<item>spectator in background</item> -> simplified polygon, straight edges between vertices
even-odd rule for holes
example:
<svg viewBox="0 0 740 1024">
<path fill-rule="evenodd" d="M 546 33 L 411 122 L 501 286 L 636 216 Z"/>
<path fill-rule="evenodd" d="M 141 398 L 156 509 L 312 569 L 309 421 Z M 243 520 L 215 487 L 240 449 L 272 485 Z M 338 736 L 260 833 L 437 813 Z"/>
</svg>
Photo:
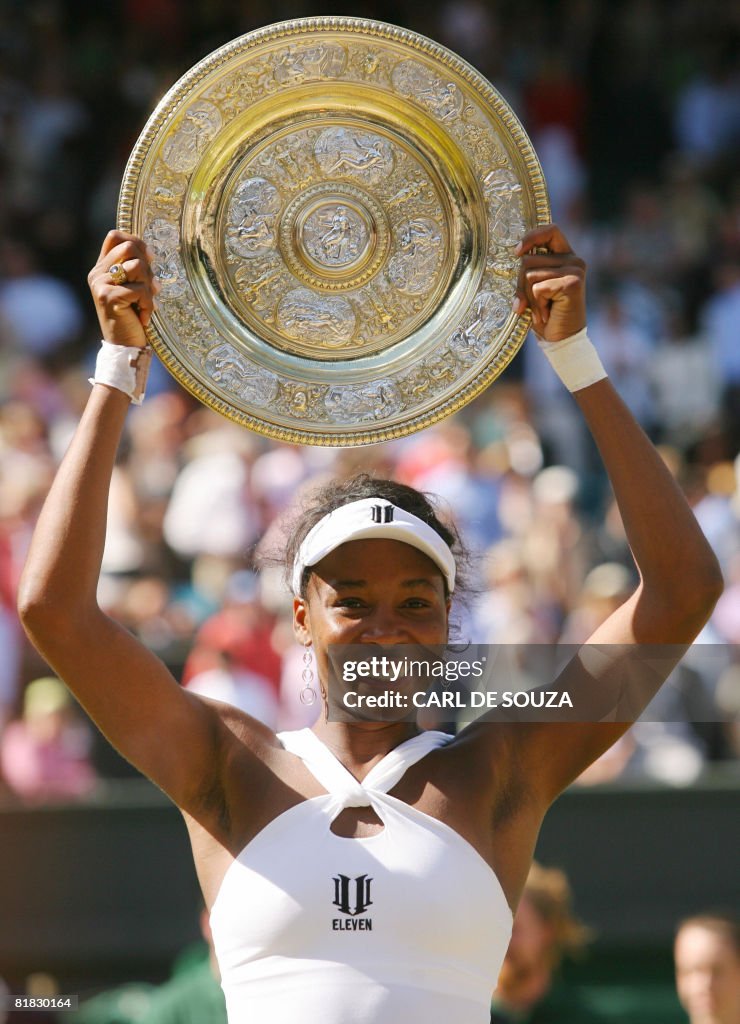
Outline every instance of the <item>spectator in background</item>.
<svg viewBox="0 0 740 1024">
<path fill-rule="evenodd" d="M 740 664 L 732 664 L 725 669 L 718 680 L 716 694 L 717 706 L 722 717 L 722 724 L 727 743 L 733 757 L 740 759 Z"/>
<path fill-rule="evenodd" d="M 220 420 L 219 428 L 199 434 L 186 445 L 186 463 L 176 479 L 164 520 L 164 537 L 171 548 L 182 558 L 194 558 L 203 555 L 227 559 L 238 558 L 260 535 L 261 525 L 249 493 L 250 466 L 257 450 L 253 435 L 243 429 Z"/>
<path fill-rule="evenodd" d="M 8 725 L 0 740 L 0 764 L 4 778 L 15 793 L 30 801 L 73 798 L 87 795 L 95 787 L 96 777 L 88 759 L 91 738 L 89 729 L 79 716 L 69 692 L 59 679 L 45 676 L 30 683 L 24 693 L 22 718 Z"/>
<path fill-rule="evenodd" d="M 665 166 L 666 185 L 662 196 L 665 207 L 666 222 L 671 237 L 675 244 L 675 255 L 678 259 L 678 269 L 686 278 L 687 287 L 692 288 L 691 275 L 702 273 L 706 265 L 708 254 L 714 245 L 722 219 L 722 206 L 716 194 L 702 180 L 695 166 L 687 159 L 672 153 Z"/>
<path fill-rule="evenodd" d="M 83 1002 L 74 1018 L 77 1024 L 227 1024 L 225 1000 L 219 982 L 220 977 L 214 951 L 208 913 L 203 906 L 198 917 L 203 942 L 186 948 L 177 956 L 170 979 L 158 987 L 145 983 L 132 983 L 99 994 Z"/>
<path fill-rule="evenodd" d="M 260 594 L 258 577 L 253 572 L 239 571 L 231 575 L 222 594 L 221 607 L 202 624 L 195 637 L 195 644 L 186 661 L 183 674 L 183 682 L 189 686 L 195 679 L 212 670 L 224 668 L 224 657 L 235 672 L 240 671 L 259 679 L 274 695 L 277 691 L 281 674 L 281 652 L 277 650 L 273 641 L 275 622 L 273 614 L 265 607 Z"/>
<path fill-rule="evenodd" d="M 172 976 L 169 981 L 154 991 L 147 1011 L 142 1018 L 140 1024 L 227 1024 L 226 1006 L 223 992 L 220 986 L 220 975 L 214 949 L 208 912 L 203 906 L 199 918 L 201 933 L 207 945 L 208 956 L 194 957 Z"/>
<path fill-rule="evenodd" d="M 668 315 L 665 334 L 660 340 L 651 360 L 645 368 L 653 390 L 657 419 L 660 424 L 661 441 L 684 449 L 698 441 L 717 419 L 720 403 L 720 376 L 714 364 L 709 342 L 706 336 L 691 334 L 685 315 L 678 307 Z"/>
<path fill-rule="evenodd" d="M 533 643 L 535 638 L 541 634 L 542 610 L 536 598 L 520 542 L 507 538 L 492 546 L 486 553 L 484 565 L 485 576 L 484 580 L 485 590 L 474 607 L 472 625 L 473 634 L 479 642 L 494 644 L 498 643 L 521 644 Z"/>
<path fill-rule="evenodd" d="M 583 582 L 580 592 L 572 604 L 572 610 L 566 619 L 560 638 L 561 642 L 578 645 L 585 642 L 588 638 L 627 598 L 635 584 L 634 569 L 630 570 L 618 563 L 603 563 L 591 569 Z"/>
<path fill-rule="evenodd" d="M 473 551 L 482 551 L 499 538 L 501 531 L 497 513 L 500 486 L 496 476 L 489 471 L 481 473 L 476 465 L 470 432 L 462 423 L 450 420 L 442 424 L 429 439 L 423 437 L 407 446 L 405 456 L 401 456 L 398 466 L 398 479 L 418 489 L 436 494 L 451 511 L 454 507 L 454 519 Z"/>
<path fill-rule="evenodd" d="M 227 652 L 218 652 L 218 664 L 193 676 L 187 684 L 188 690 L 199 695 L 224 702 L 238 708 L 273 729 L 277 728 L 278 716 L 278 701 L 274 686 L 264 676 L 239 666 Z"/>
<path fill-rule="evenodd" d="M 695 489 L 689 500 L 701 528 L 720 561 L 726 575 L 730 568 L 730 562 L 740 550 L 740 504 L 737 499 L 740 486 L 740 456 L 732 463 L 719 461 L 707 468 L 700 467 L 688 484 Z"/>
<path fill-rule="evenodd" d="M 524 385 L 526 398 L 531 408 L 531 418 L 548 460 L 570 468 L 581 477 L 588 472 L 591 462 L 591 449 L 589 439 L 570 396 L 564 394 L 555 375 L 541 358 L 534 336 L 530 335 L 523 350 Z"/>
<path fill-rule="evenodd" d="M 553 219 L 559 221 L 566 217 L 571 206 L 582 198 L 586 186 L 587 172 L 582 158 L 587 97 L 582 80 L 573 74 L 561 54 L 555 51 L 543 55 L 538 64 L 536 73 L 524 95 L 527 123 L 547 181 Z"/>
<path fill-rule="evenodd" d="M 700 168 L 711 170 L 740 143 L 740 84 L 737 53 L 732 53 L 732 36 L 716 41 L 714 51 L 703 54 L 704 67 L 696 72 L 683 87 L 677 98 L 674 119 L 674 133 L 681 152 L 690 158 Z"/>
<path fill-rule="evenodd" d="M 0 530 L 0 650 L 2 654 L 0 661 L 0 736 L 6 722 L 10 717 L 15 706 L 17 680 L 20 664 L 21 636 L 13 606 L 15 589 L 11 577 L 10 551 L 9 537 Z"/>
<path fill-rule="evenodd" d="M 84 105 L 74 92 L 66 78 L 64 62 L 51 60 L 38 65 L 32 90 L 21 106 L 19 128 L 16 139 L 18 147 L 16 159 L 24 169 L 25 194 L 20 197 L 32 208 L 42 208 L 59 183 L 57 177 L 65 145 L 80 135 L 86 127 L 88 115 Z"/>
<path fill-rule="evenodd" d="M 654 424 L 655 411 L 650 389 L 647 369 L 652 357 L 651 339 L 630 314 L 626 303 L 615 289 L 605 292 L 595 313 L 591 318 L 591 326 L 594 336 L 599 338 L 600 352 L 604 365 L 630 410 L 643 428 L 649 430 Z"/>
<path fill-rule="evenodd" d="M 740 551 L 736 551 L 729 560 L 726 571 L 727 587 L 722 600 L 718 605 L 713 621 L 715 627 L 723 642 L 740 646 Z"/>
<path fill-rule="evenodd" d="M 724 263 L 718 267 L 715 275 L 716 293 L 707 301 L 702 314 L 704 331 L 709 340 L 717 371 L 723 383 L 723 404 L 724 424 L 731 450 L 728 454 L 733 455 L 740 449 L 740 348 L 738 344 L 737 327 L 740 322 L 740 261 Z"/>
<path fill-rule="evenodd" d="M 500 43 L 500 28 L 494 7 L 479 0 L 455 0 L 443 4 L 438 14 L 439 34 L 445 41 L 448 46 L 464 56 L 487 74 L 492 75 L 499 57 L 498 51 Z"/>
<path fill-rule="evenodd" d="M 690 917 L 679 924 L 676 934 L 674 952 L 677 992 L 691 1024 L 740 1024 L 740 922 L 732 915 L 708 913 Z"/>
<path fill-rule="evenodd" d="M 655 186 L 639 181 L 630 188 L 625 199 L 624 208 L 615 232 L 612 268 L 616 267 L 619 273 L 642 280 L 655 281 L 664 280 L 673 271 L 676 255 L 676 242 L 672 235 L 671 225 L 663 196 Z"/>
<path fill-rule="evenodd" d="M 575 147 L 572 136 L 561 125 L 550 125 L 539 132 L 534 138 L 535 147 L 540 159 L 548 186 L 552 213 L 555 220 L 566 220 L 570 211 L 574 209 L 583 198 L 587 176 L 586 169 Z"/>
<path fill-rule="evenodd" d="M 602 1018 L 580 998 L 578 991 L 561 984 L 557 977 L 564 958 L 581 954 L 590 938 L 590 931 L 573 915 L 571 889 L 564 873 L 556 868 L 546 868 L 534 862 L 530 870 L 514 920 L 511 940 L 493 997 L 491 1011 L 491 1024 L 537 1024 L 552 1021 L 567 1021 L 571 1024 L 588 1021 L 597 1024 Z"/>
<path fill-rule="evenodd" d="M 0 312 L 22 349 L 42 360 L 51 360 L 77 341 L 84 321 L 80 302 L 72 288 L 63 281 L 42 272 L 38 265 L 32 248 L 20 240 L 6 239 L 0 248 Z"/>
</svg>

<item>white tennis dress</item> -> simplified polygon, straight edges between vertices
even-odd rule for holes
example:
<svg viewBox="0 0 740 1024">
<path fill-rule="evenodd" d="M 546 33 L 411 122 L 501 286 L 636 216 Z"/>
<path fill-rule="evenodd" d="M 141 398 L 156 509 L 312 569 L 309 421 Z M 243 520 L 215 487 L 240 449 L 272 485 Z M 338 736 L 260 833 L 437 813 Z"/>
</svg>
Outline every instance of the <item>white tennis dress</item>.
<svg viewBox="0 0 740 1024">
<path fill-rule="evenodd" d="M 422 732 L 390 751 L 359 783 L 309 729 L 278 734 L 284 748 L 300 757 L 328 793 L 305 800 L 276 817 L 250 842 L 228 868 L 211 913 L 211 924 L 230 1024 L 488 1024 L 491 995 L 510 939 L 512 917 L 496 875 L 475 849 L 451 827 L 388 794 L 409 767 L 453 737 L 439 732 Z M 369 838 L 343 838 L 332 833 L 329 826 L 343 808 L 370 805 L 386 827 Z"/>
</svg>

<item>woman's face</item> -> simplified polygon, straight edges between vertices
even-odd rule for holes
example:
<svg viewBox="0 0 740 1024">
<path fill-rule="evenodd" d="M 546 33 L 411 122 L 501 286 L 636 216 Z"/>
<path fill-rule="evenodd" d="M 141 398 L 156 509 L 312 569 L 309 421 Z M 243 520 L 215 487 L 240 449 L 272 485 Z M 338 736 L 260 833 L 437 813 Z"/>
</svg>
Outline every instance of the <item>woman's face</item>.
<svg viewBox="0 0 740 1024">
<path fill-rule="evenodd" d="M 525 892 L 519 904 L 514 920 L 512 936 L 500 974 L 496 994 L 499 1000 L 511 1010 L 529 1011 L 545 996 L 551 985 L 554 960 L 554 948 L 555 936 L 552 926 L 545 921 Z"/>
<path fill-rule="evenodd" d="M 692 1024 L 720 1024 L 740 1019 L 740 957 L 729 939 L 697 923 L 684 926 L 677 936 L 674 950 L 678 996 Z"/>
<path fill-rule="evenodd" d="M 327 649 L 330 644 L 375 644 L 384 645 L 407 644 L 442 645 L 447 642 L 449 602 L 445 595 L 442 573 L 430 558 L 412 546 L 396 540 L 372 539 L 346 542 L 328 555 L 314 567 L 307 589 L 307 598 L 294 600 L 294 620 L 296 635 L 301 644 L 313 644 L 320 681 L 327 680 Z"/>
</svg>

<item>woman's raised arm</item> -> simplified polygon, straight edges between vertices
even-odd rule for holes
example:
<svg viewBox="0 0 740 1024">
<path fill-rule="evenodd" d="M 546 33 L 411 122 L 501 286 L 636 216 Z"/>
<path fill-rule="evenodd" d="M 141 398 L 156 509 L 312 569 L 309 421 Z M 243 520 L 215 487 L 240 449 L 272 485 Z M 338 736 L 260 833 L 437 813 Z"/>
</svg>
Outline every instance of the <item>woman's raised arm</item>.
<svg viewBox="0 0 740 1024">
<path fill-rule="evenodd" d="M 218 798 L 221 765 L 228 734 L 213 706 L 182 689 L 157 657 L 99 609 L 96 595 L 104 545 L 108 495 L 112 470 L 130 400 L 125 391 L 95 383 L 81 421 L 59 469 L 36 526 L 19 591 L 19 614 L 32 641 L 117 749 L 170 796 L 182 808 L 201 818 L 207 802 Z M 105 340 L 121 347 L 143 348 L 147 341 L 144 329 L 151 316 L 156 288 L 150 265 L 150 255 L 141 239 L 115 231 L 108 234 L 89 281 Z"/>
<path fill-rule="evenodd" d="M 607 378 L 586 336 L 585 267 L 556 225 L 548 225 L 529 232 L 519 247 L 522 263 L 516 309 L 521 313 L 529 305 L 542 348 L 571 391 L 596 442 L 616 497 L 639 575 L 639 582 L 632 596 L 603 623 L 557 680 L 556 689 L 587 694 L 593 720 L 512 724 L 510 737 L 525 784 L 543 811 L 564 788 L 624 733 L 631 723 L 612 720 L 620 715 L 613 696 L 624 695 L 625 683 L 634 682 L 629 718 L 636 717 L 669 672 L 706 622 L 722 589 L 722 575 L 717 560 L 669 470 Z"/>
</svg>

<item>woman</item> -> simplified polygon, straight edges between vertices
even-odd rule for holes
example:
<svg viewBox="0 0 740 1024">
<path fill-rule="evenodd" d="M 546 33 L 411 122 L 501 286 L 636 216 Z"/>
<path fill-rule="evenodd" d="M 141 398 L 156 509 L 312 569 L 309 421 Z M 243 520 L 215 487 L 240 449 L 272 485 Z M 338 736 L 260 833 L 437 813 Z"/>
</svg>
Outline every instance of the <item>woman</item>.
<svg viewBox="0 0 740 1024">
<path fill-rule="evenodd" d="M 491 1024 L 507 1024 L 562 1019 L 570 1022 L 588 1020 L 590 1024 L 597 1024 L 601 1019 L 587 1006 L 583 1006 L 576 987 L 558 985 L 558 974 L 564 958 L 579 956 L 590 939 L 590 931 L 573 915 L 571 890 L 566 875 L 557 868 L 546 868 L 533 861 L 524 887 L 514 920 L 511 942 L 507 951 L 492 1002 Z"/>
<path fill-rule="evenodd" d="M 409 721 L 349 723 L 320 719 L 313 729 L 278 736 L 245 714 L 184 691 L 154 656 L 99 609 L 96 602 L 110 475 L 130 399 L 138 400 L 141 382 L 122 382 L 140 356 L 156 290 L 148 252 L 140 240 L 116 231 L 109 233 L 89 281 L 108 348 L 98 367 L 90 400 L 41 514 L 21 586 L 21 617 L 35 644 L 116 747 L 169 795 L 184 814 L 211 922 L 231 1024 L 290 1021 L 483 1024 L 544 813 L 558 794 L 624 732 L 627 724 L 475 722 L 454 739 L 438 732 L 420 733 Z M 616 494 L 641 577 L 637 590 L 590 639 L 598 644 L 688 644 L 705 622 L 722 587 L 719 567 L 671 476 L 611 386 L 585 333 L 585 268 L 556 226 L 530 231 L 517 249 L 522 261 L 515 313 L 530 309 L 544 352 L 574 395 L 599 447 Z M 373 494 L 340 496 L 334 518 L 305 521 L 293 547 L 294 621 L 297 638 L 314 652 L 319 683 L 326 687 L 328 647 L 333 644 L 445 644 L 455 573 L 452 540 L 422 497 L 379 482 Z M 583 685 L 583 667 L 576 658 L 557 683 L 564 688 Z"/>
</svg>

